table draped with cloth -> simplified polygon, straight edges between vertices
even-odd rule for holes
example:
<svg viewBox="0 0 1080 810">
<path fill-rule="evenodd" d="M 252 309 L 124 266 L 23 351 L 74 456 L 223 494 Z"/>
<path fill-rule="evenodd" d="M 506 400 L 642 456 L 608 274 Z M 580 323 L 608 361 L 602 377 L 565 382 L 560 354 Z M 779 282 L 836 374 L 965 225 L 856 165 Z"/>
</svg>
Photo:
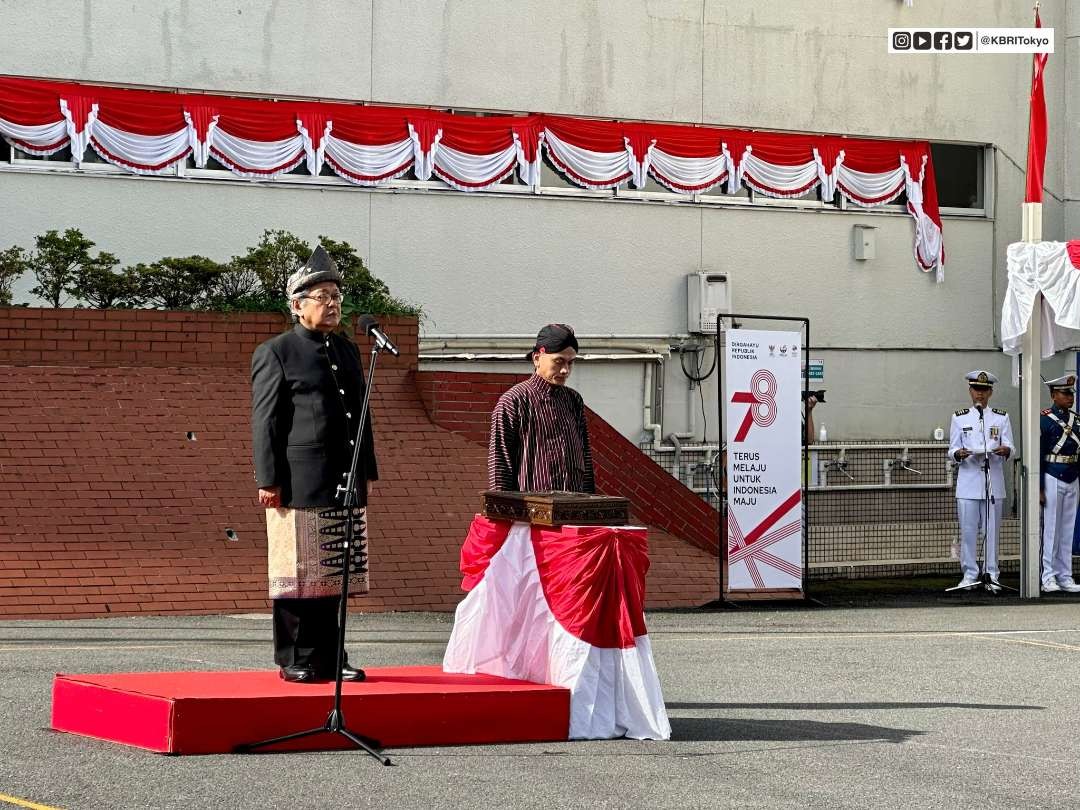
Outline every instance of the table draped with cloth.
<svg viewBox="0 0 1080 810">
<path fill-rule="evenodd" d="M 570 739 L 604 739 L 624 736 L 639 739 L 669 739 L 671 732 L 642 612 L 648 563 L 647 530 L 636 527 L 573 526 L 549 527 L 491 519 L 477 515 L 461 550 L 462 588 L 469 593 L 456 609 L 454 628 L 444 657 L 443 670 L 455 673 L 481 673 L 566 687 L 571 691 Z"/>
</svg>

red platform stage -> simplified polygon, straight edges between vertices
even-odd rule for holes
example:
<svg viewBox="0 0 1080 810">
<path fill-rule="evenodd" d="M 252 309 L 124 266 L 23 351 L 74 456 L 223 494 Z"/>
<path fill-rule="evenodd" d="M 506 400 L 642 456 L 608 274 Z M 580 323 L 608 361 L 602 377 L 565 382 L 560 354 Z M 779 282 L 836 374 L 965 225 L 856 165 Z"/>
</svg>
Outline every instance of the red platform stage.
<svg viewBox="0 0 1080 810">
<path fill-rule="evenodd" d="M 333 705 L 334 683 L 301 685 L 283 682 L 275 671 L 130 673 L 87 675 L 56 675 L 53 686 L 52 728 L 169 754 L 229 753 L 237 746 L 322 725 Z M 376 740 L 383 747 L 521 742 L 567 740 L 569 731 L 570 691 L 564 688 L 486 675 L 447 674 L 437 667 L 368 668 L 366 682 L 343 684 L 343 710 L 347 726 L 356 734 Z M 340 735 L 325 733 L 271 750 L 347 748 L 352 745 Z"/>
</svg>

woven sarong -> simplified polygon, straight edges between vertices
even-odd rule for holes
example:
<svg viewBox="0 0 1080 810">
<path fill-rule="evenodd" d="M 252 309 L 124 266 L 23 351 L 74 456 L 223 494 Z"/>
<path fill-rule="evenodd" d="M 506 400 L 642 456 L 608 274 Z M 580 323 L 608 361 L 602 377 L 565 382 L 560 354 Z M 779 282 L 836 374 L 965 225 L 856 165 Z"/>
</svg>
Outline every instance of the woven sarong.
<svg viewBox="0 0 1080 810">
<path fill-rule="evenodd" d="M 323 508 L 267 509 L 269 598 L 310 598 L 339 596 L 341 592 L 341 578 L 344 562 L 344 544 L 346 525 L 346 510 L 340 506 Z M 349 588 L 349 595 L 368 593 L 368 569 L 366 509 L 355 507 L 352 511 L 354 523 Z"/>
</svg>

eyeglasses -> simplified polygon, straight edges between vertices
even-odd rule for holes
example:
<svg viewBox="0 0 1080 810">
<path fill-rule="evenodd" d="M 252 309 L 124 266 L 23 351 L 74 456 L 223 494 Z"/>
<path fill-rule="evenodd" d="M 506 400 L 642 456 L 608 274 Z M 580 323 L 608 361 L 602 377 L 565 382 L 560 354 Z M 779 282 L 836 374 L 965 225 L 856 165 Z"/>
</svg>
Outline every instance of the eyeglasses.
<svg viewBox="0 0 1080 810">
<path fill-rule="evenodd" d="M 306 298 L 314 301 L 323 306 L 325 306 L 332 302 L 339 304 L 343 301 L 343 295 L 340 293 L 334 293 L 328 294 L 324 292 L 321 292 L 313 295 L 303 295 L 299 298 Z"/>
</svg>

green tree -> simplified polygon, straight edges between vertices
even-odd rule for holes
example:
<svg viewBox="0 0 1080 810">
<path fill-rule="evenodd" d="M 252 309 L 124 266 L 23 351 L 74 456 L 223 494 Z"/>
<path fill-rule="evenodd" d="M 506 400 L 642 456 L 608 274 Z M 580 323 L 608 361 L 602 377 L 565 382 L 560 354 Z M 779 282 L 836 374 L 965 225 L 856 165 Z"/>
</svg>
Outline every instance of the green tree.
<svg viewBox="0 0 1080 810">
<path fill-rule="evenodd" d="M 12 286 L 15 280 L 21 276 L 28 268 L 27 257 L 24 249 L 18 246 L 13 246 L 8 249 L 0 252 L 0 306 L 10 306 L 12 302 Z"/>
<path fill-rule="evenodd" d="M 257 246 L 250 248 L 245 255 L 234 257 L 231 264 L 241 270 L 253 272 L 258 277 L 264 296 L 274 303 L 275 308 L 283 308 L 287 299 L 286 284 L 288 279 L 310 256 L 311 248 L 300 238 L 284 230 L 265 230 Z"/>
<path fill-rule="evenodd" d="M 132 268 L 127 268 L 117 273 L 115 268 L 120 262 L 112 253 L 100 252 L 98 256 L 83 262 L 77 270 L 75 279 L 69 291 L 79 299 L 98 309 L 135 307 L 139 305 L 141 298 L 139 291 L 139 278 Z"/>
<path fill-rule="evenodd" d="M 68 228 L 61 237 L 57 230 L 51 230 L 35 238 L 36 249 L 29 257 L 28 266 L 38 283 L 30 290 L 33 294 L 47 301 L 55 308 L 59 308 L 65 294 L 69 294 L 79 268 L 84 263 L 90 261 L 89 251 L 96 244 L 87 238 L 78 229 Z"/>
<path fill-rule="evenodd" d="M 218 281 L 226 269 L 224 265 L 202 256 L 195 255 L 186 257 L 167 257 L 149 264 L 140 263 L 129 269 L 137 280 L 138 295 L 145 303 L 158 308 L 176 310 L 205 308 L 212 300 Z"/>
<path fill-rule="evenodd" d="M 286 230 L 265 230 L 257 246 L 248 249 L 247 253 L 233 258 L 228 272 L 229 284 L 238 284 L 246 293 L 231 295 L 225 292 L 213 302 L 214 309 L 263 310 L 282 310 L 287 308 L 286 284 L 288 279 L 306 262 L 314 247 Z M 347 318 L 358 313 L 420 315 L 420 308 L 392 296 L 386 284 L 370 273 L 363 260 L 349 243 L 320 235 L 319 240 L 335 262 L 342 277 L 342 288 L 346 297 L 343 306 L 343 314 Z M 250 280 L 252 276 L 258 279 L 260 295 L 250 295 Z"/>
<path fill-rule="evenodd" d="M 207 302 L 207 308 L 217 311 L 233 312 L 256 311 L 271 311 L 280 308 L 280 302 L 266 295 L 256 271 L 250 266 L 239 265 L 232 260 L 218 278 L 213 292 Z"/>
</svg>

